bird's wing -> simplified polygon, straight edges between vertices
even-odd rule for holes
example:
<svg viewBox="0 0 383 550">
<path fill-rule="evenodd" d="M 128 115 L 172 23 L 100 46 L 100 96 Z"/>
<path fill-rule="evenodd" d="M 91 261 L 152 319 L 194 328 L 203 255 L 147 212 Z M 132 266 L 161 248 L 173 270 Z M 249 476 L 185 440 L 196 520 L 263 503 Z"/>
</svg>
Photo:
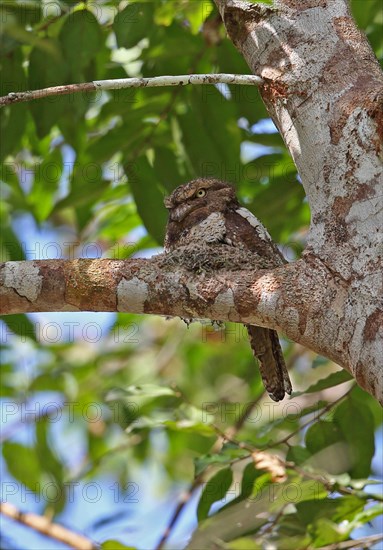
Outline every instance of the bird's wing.
<svg viewBox="0 0 383 550">
<path fill-rule="evenodd" d="M 262 224 L 250 211 L 243 207 L 237 207 L 229 209 L 225 215 L 226 231 L 232 242 L 233 246 L 237 246 L 244 247 L 270 263 L 270 267 L 275 267 L 284 264 L 285 260 L 278 248 L 272 240 L 267 230 Z"/>
</svg>

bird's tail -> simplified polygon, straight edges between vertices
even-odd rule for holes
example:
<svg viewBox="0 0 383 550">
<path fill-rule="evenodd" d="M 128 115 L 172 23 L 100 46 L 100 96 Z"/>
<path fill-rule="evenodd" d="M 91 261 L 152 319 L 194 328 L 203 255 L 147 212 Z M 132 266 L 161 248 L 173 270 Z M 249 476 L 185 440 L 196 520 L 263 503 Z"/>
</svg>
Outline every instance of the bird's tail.
<svg viewBox="0 0 383 550">
<path fill-rule="evenodd" d="M 286 393 L 290 395 L 292 391 L 292 387 L 291 383 L 284 359 L 277 332 L 273 330 L 252 325 L 246 325 L 249 333 L 250 341 L 254 356 L 258 359 L 261 376 L 264 385 L 271 398 L 275 401 L 279 401 L 283 399 Z"/>
</svg>

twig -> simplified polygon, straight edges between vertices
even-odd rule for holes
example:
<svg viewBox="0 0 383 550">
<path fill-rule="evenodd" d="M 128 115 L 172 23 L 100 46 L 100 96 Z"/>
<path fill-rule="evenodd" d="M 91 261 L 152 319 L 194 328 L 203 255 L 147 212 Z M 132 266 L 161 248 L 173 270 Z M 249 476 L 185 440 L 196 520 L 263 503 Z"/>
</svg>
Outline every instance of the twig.
<svg viewBox="0 0 383 550">
<path fill-rule="evenodd" d="M 228 427 L 225 431 L 221 433 L 211 449 L 211 453 L 218 453 L 221 449 L 226 439 L 234 438 L 242 428 L 247 420 L 251 413 L 266 393 L 265 389 L 258 397 L 247 406 L 241 415 L 233 426 Z"/>
<path fill-rule="evenodd" d="M 317 550 L 335 550 L 353 548 L 365 548 L 369 547 L 383 539 L 383 533 L 374 535 L 368 536 L 358 539 L 339 542 L 329 545 L 321 547 Z"/>
<path fill-rule="evenodd" d="M 175 510 L 168 524 L 165 529 L 157 546 L 155 550 L 161 550 L 164 546 L 167 540 L 170 535 L 172 530 L 185 506 L 189 501 L 195 492 L 200 486 L 203 482 L 204 476 L 202 475 L 206 473 L 205 469 L 200 475 L 196 477 L 189 487 L 186 492 L 182 493 L 181 497 L 180 497 Z"/>
<path fill-rule="evenodd" d="M 346 398 L 349 393 L 353 390 L 354 386 L 354 385 L 344 394 L 332 402 L 326 405 L 318 415 L 313 415 L 315 416 L 302 424 L 295 430 L 291 432 L 285 437 L 275 442 L 271 442 L 266 448 L 276 447 L 281 444 L 287 444 L 288 440 L 295 435 L 311 424 L 315 421 L 319 420 L 322 416 L 328 412 L 336 405 L 345 398 Z"/>
<path fill-rule="evenodd" d="M 181 495 L 173 514 L 167 526 L 164 531 L 160 540 L 155 550 L 161 550 L 165 544 L 170 535 L 172 530 L 184 508 L 195 492 L 203 483 L 210 468 L 210 466 L 208 466 L 196 477 L 185 492 Z M 235 425 L 230 427 L 224 432 L 220 431 L 219 428 L 215 428 L 219 436 L 211 449 L 210 453 L 215 453 L 219 452 L 225 440 L 229 440 L 233 437 L 240 431 L 251 412 L 262 398 L 265 392 L 262 392 L 251 404 L 238 419 Z"/>
<path fill-rule="evenodd" d="M 44 535 L 54 539 L 60 541 L 77 550 L 97 550 L 101 547 L 86 537 L 69 530 L 59 524 L 53 523 L 46 517 L 31 513 L 23 513 L 11 504 L 7 503 L 0 503 L 0 512 L 6 516 L 27 526 Z"/>
<path fill-rule="evenodd" d="M 263 450 L 260 450 L 253 446 L 229 437 L 225 435 L 225 439 L 239 448 L 247 450 L 249 454 L 233 460 L 230 464 L 233 464 L 251 457 L 257 468 L 267 471 L 275 478 L 273 482 L 283 481 L 283 472 L 289 469 L 294 471 L 302 476 L 320 483 L 330 492 L 335 491 L 344 495 L 354 495 L 360 497 L 360 491 L 345 487 L 339 487 L 337 482 L 327 478 L 320 473 L 312 472 L 298 466 L 293 461 L 287 461 L 280 457 Z M 373 500 L 383 502 L 383 496 L 378 494 L 364 493 L 363 497 L 367 500 Z M 213 427 L 220 436 L 224 435 L 222 431 L 214 425 Z M 278 465 L 282 470 L 278 471 Z"/>
<path fill-rule="evenodd" d="M 188 75 L 163 76 L 148 78 L 129 78 L 119 79 L 97 80 L 91 82 L 56 86 L 37 90 L 21 92 L 10 92 L 6 96 L 0 97 L 0 106 L 52 96 L 65 95 L 73 93 L 94 91 L 101 90 L 110 90 L 126 88 L 174 86 L 181 86 L 190 84 L 199 85 L 224 84 L 253 85 L 260 86 L 263 82 L 263 78 L 253 75 L 219 74 L 192 74 Z"/>
<path fill-rule="evenodd" d="M 279 520 L 282 516 L 283 515 L 288 504 L 287 502 L 278 512 L 274 517 L 274 519 L 268 524 L 266 524 L 265 529 L 261 532 L 261 536 L 263 539 L 266 535 L 271 534 L 274 528 L 277 524 Z"/>
<path fill-rule="evenodd" d="M 136 434 L 135 434 L 130 437 L 128 442 L 119 445 L 105 452 L 91 462 L 89 462 L 75 475 L 67 479 L 66 482 L 73 483 L 78 481 L 84 478 L 88 473 L 96 468 L 101 465 L 104 460 L 115 456 L 115 454 L 122 452 L 131 448 L 135 445 L 139 444 L 142 440 L 142 438 Z"/>
</svg>

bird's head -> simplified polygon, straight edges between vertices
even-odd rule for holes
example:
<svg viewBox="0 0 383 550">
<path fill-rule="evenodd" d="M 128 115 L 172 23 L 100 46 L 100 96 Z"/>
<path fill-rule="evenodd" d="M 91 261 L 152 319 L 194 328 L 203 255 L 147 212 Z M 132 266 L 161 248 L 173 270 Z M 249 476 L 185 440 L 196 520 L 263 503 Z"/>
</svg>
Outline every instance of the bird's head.
<svg viewBox="0 0 383 550">
<path fill-rule="evenodd" d="M 197 214 L 198 211 L 205 216 L 213 212 L 223 211 L 228 203 L 235 199 L 235 192 L 233 187 L 227 183 L 216 179 L 198 178 L 176 188 L 171 195 L 165 198 L 164 202 L 165 206 L 169 211 L 169 220 L 177 222 L 182 222 L 185 218 L 191 214 Z"/>
</svg>

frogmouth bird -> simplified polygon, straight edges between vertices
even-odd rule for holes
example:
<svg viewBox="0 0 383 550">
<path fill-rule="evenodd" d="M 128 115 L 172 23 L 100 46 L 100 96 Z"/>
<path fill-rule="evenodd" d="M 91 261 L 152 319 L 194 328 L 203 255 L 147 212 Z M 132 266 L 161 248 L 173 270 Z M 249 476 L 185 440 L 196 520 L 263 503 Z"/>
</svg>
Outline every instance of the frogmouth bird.
<svg viewBox="0 0 383 550">
<path fill-rule="evenodd" d="M 198 178 L 176 188 L 170 196 L 164 199 L 165 206 L 169 211 L 169 217 L 164 244 L 165 252 L 171 252 L 180 247 L 193 246 L 212 250 L 224 245 L 243 250 L 249 253 L 249 261 L 255 262 L 254 267 L 270 269 L 284 264 L 285 260 L 263 225 L 250 211 L 240 205 L 236 197 L 234 188 L 227 183 L 216 179 Z M 277 332 L 271 329 L 246 324 L 253 353 L 258 360 L 263 383 L 271 398 L 276 401 L 282 400 L 286 393 L 291 395 L 292 387 L 282 352 Z"/>
</svg>

